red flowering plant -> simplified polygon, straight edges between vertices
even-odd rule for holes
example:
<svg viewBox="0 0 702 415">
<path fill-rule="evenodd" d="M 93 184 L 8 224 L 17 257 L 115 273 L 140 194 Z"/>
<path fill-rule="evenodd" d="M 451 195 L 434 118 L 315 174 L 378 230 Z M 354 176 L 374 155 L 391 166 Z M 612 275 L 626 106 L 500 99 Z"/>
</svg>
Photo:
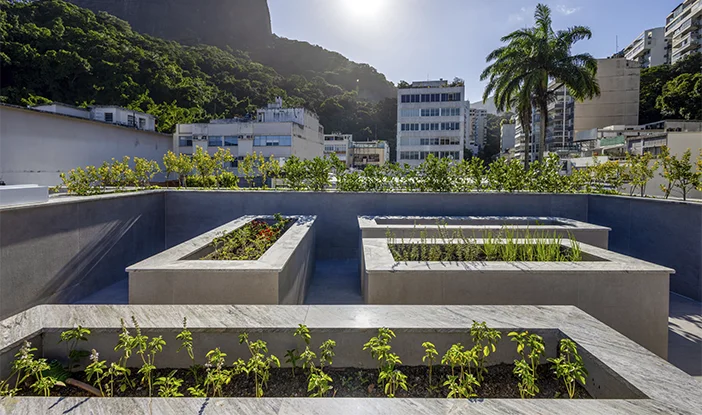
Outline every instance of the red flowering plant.
<svg viewBox="0 0 702 415">
<path fill-rule="evenodd" d="M 279 214 L 275 214 L 273 223 L 270 224 L 266 221 L 259 219 L 253 220 L 240 228 L 228 233 L 225 233 L 213 240 L 212 244 L 214 248 L 213 252 L 200 259 L 209 260 L 256 260 L 274 244 L 286 230 L 286 225 L 291 221 Z"/>
</svg>

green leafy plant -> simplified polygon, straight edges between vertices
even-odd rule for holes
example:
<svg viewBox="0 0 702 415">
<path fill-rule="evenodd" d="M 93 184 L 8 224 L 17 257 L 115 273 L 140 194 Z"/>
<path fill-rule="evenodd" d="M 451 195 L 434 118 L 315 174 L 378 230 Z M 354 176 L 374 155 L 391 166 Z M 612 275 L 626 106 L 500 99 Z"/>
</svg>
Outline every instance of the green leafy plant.
<svg viewBox="0 0 702 415">
<path fill-rule="evenodd" d="M 198 397 L 207 396 L 211 389 L 210 396 L 217 397 L 221 397 L 224 386 L 230 383 L 234 374 L 233 370 L 225 368 L 225 361 L 227 354 L 223 352 L 218 348 L 207 352 L 205 367 L 206 372 L 204 382 L 202 386 L 198 385 L 188 388 L 190 395 Z"/>
<path fill-rule="evenodd" d="M 558 358 L 551 358 L 546 359 L 554 365 L 552 367 L 557 377 L 563 380 L 567 390 L 570 400 L 575 396 L 576 381 L 581 383 L 584 387 L 586 380 L 588 373 L 584 366 L 583 361 L 577 350 L 577 345 L 571 339 L 561 339 L 559 346 L 560 353 Z"/>
<path fill-rule="evenodd" d="M 120 319 L 121 327 L 121 331 L 118 337 L 119 341 L 113 350 L 123 352 L 118 362 L 113 364 L 115 369 L 111 371 L 110 386 L 111 384 L 111 389 L 114 389 L 114 382 L 116 377 L 120 382 L 120 391 L 124 392 L 128 388 L 133 388 L 134 386 L 129 377 L 131 374 L 131 370 L 127 367 L 129 359 L 137 345 L 136 338 L 130 334 L 123 319 Z"/>
<path fill-rule="evenodd" d="M 87 342 L 87 336 L 91 334 L 90 330 L 79 325 L 78 325 L 72 329 L 67 330 L 61 333 L 60 338 L 60 342 L 67 342 L 69 363 L 68 369 L 71 373 L 75 367 L 80 366 L 80 360 L 91 355 L 87 350 L 79 350 L 77 347 L 79 342 Z"/>
<path fill-rule="evenodd" d="M 27 382 L 31 382 L 29 386 L 32 391 L 43 396 L 50 396 L 51 389 L 56 386 L 65 386 L 65 384 L 49 374 L 50 366 L 45 358 L 35 358 L 34 353 L 37 349 L 32 347 L 30 342 L 25 341 L 18 352 L 12 364 L 12 370 L 10 376 L 5 380 L 0 383 L 0 396 L 14 396 L 22 390 L 22 386 Z M 10 388 L 10 380 L 15 377 L 15 384 L 13 388 Z"/>
<path fill-rule="evenodd" d="M 237 365 L 240 371 L 249 375 L 253 374 L 255 385 L 255 393 L 258 398 L 263 397 L 263 389 L 267 384 L 270 377 L 270 370 L 272 366 L 280 367 L 280 360 L 274 355 L 267 356 L 268 350 L 266 342 L 259 340 L 253 342 L 249 341 L 247 333 L 242 333 L 239 337 L 240 344 L 246 344 L 251 355 L 250 359 L 246 362 L 239 360 Z"/>
<path fill-rule="evenodd" d="M 100 361 L 98 352 L 94 349 L 92 349 L 90 356 L 91 363 L 85 368 L 86 378 L 88 382 L 93 382 L 93 385 L 98 387 L 102 396 L 106 396 L 105 395 L 102 385 L 103 381 L 108 374 L 107 369 L 106 361 Z M 113 396 L 113 390 L 111 387 L 108 392 L 110 392 L 108 396 Z"/>
<path fill-rule="evenodd" d="M 299 191 L 305 189 L 306 168 L 304 162 L 297 157 L 293 155 L 287 158 L 283 166 L 282 171 L 285 179 L 285 183 L 288 188 Z"/>
<path fill-rule="evenodd" d="M 196 384 L 200 384 L 199 373 L 201 366 L 195 363 L 195 359 L 193 349 L 193 340 L 192 333 L 187 327 L 187 319 L 185 316 L 183 319 L 183 328 L 180 333 L 175 338 L 181 342 L 181 344 L 177 350 L 177 354 L 182 350 L 186 351 L 191 360 L 190 372 L 193 376 Z"/>
<path fill-rule="evenodd" d="M 543 340 L 541 336 L 524 331 L 520 333 L 514 332 L 507 333 L 512 341 L 517 343 L 517 352 L 522 356 L 522 360 L 515 360 L 515 364 L 514 373 L 519 377 L 520 381 L 518 385 L 521 398 L 526 398 L 533 397 L 540 391 L 536 383 L 538 379 L 536 370 L 539 364 L 541 356 L 545 353 L 545 348 Z"/>
<path fill-rule="evenodd" d="M 301 357 L 297 350 L 298 349 L 288 349 L 285 355 L 286 359 L 286 363 L 290 363 L 292 371 L 292 375 L 295 376 L 295 370 L 298 366 L 298 362 L 299 362 Z"/>
<path fill-rule="evenodd" d="M 183 384 L 183 380 L 175 377 L 177 371 L 173 370 L 166 376 L 159 377 L 154 381 L 154 386 L 158 386 L 158 396 L 163 398 L 170 397 L 180 397 L 185 396 L 180 392 L 180 388 Z"/>
<path fill-rule="evenodd" d="M 429 342 L 425 342 L 421 344 L 425 351 L 424 355 L 421 360 L 426 363 L 428 367 L 429 372 L 428 377 L 429 375 L 429 385 L 431 386 L 433 385 L 432 380 L 432 371 L 434 363 L 438 357 L 438 353 L 433 343 Z"/>
<path fill-rule="evenodd" d="M 140 327 L 135 317 L 132 315 L 132 321 L 135 328 L 136 334 L 134 341 L 136 344 L 136 353 L 142 358 L 142 366 L 138 371 L 142 376 L 141 382 L 148 384 L 149 397 L 152 397 L 152 372 L 156 369 L 155 362 L 155 358 L 158 353 L 162 352 L 163 348 L 166 344 L 166 340 L 163 340 L 162 336 L 154 337 L 149 340 L 148 336 L 142 334 Z"/>
<path fill-rule="evenodd" d="M 496 352 L 496 344 L 501 340 L 501 332 L 497 330 L 488 327 L 485 322 L 481 322 L 473 321 L 470 332 L 474 344 L 477 348 L 476 365 L 476 377 L 479 382 L 483 382 L 484 376 L 487 371 L 485 364 L 486 358 L 492 353 Z"/>
<path fill-rule="evenodd" d="M 462 376 L 456 375 L 449 375 L 447 379 L 442 385 L 450 389 L 447 398 L 464 398 L 468 399 L 478 397 L 475 393 L 475 387 L 480 385 L 477 379 L 471 374 L 466 374 Z"/>
<path fill-rule="evenodd" d="M 395 337 L 395 333 L 391 330 L 387 328 L 379 328 L 377 336 L 372 337 L 369 341 L 364 344 L 363 350 L 369 350 L 372 356 L 379 361 L 379 372 L 378 383 L 384 385 L 385 394 L 389 397 L 394 397 L 399 388 L 407 390 L 407 383 L 406 385 L 407 376 L 395 367 L 402 362 L 397 354 L 391 352 L 390 340 Z"/>
<path fill-rule="evenodd" d="M 137 186 L 145 187 L 149 187 L 152 179 L 157 173 L 161 172 L 161 168 L 156 161 L 138 157 L 134 157 L 134 179 Z"/>
<path fill-rule="evenodd" d="M 281 216 L 279 213 L 274 216 L 274 224 L 268 224 L 265 220 L 255 219 L 241 227 L 217 237 L 213 239 L 212 244 L 214 251 L 200 259 L 205 260 L 257 260 L 281 237 L 290 220 Z"/>
</svg>

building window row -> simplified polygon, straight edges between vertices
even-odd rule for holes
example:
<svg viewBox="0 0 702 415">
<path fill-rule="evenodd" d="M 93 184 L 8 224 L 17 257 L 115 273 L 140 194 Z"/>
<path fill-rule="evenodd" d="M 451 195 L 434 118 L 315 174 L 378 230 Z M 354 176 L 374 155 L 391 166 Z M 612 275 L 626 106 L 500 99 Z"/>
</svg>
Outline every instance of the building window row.
<svg viewBox="0 0 702 415">
<path fill-rule="evenodd" d="M 256 146 L 291 146 L 291 142 L 292 140 L 291 136 L 276 136 L 270 135 L 272 136 L 254 136 L 254 141 L 253 145 Z"/>
<path fill-rule="evenodd" d="M 457 161 L 460 157 L 460 151 L 400 151 L 400 160 L 425 160 L 430 154 L 436 157 L 441 158 L 449 158 Z"/>
<path fill-rule="evenodd" d="M 401 97 L 401 103 L 409 103 L 432 102 L 450 102 L 461 101 L 461 93 L 459 92 L 457 93 L 446 93 L 424 94 L 403 94 Z"/>
<path fill-rule="evenodd" d="M 450 116 L 461 116 L 461 110 L 458 106 L 454 108 L 426 108 L 422 109 L 416 108 L 405 108 L 400 110 L 400 117 L 406 118 L 409 117 L 427 117 Z"/>
<path fill-rule="evenodd" d="M 460 145 L 460 138 L 456 137 L 425 138 L 411 138 L 405 137 L 400 139 L 400 146 L 427 146 L 450 145 Z"/>
<path fill-rule="evenodd" d="M 192 147 L 193 143 L 192 136 L 179 136 L 179 147 Z"/>
<path fill-rule="evenodd" d="M 400 130 L 403 131 L 455 131 L 460 130 L 460 122 L 446 122 L 442 123 L 404 123 L 400 125 Z"/>
<path fill-rule="evenodd" d="M 345 146 L 326 145 L 325 148 L 325 152 L 345 152 L 347 151 L 347 147 Z"/>
</svg>

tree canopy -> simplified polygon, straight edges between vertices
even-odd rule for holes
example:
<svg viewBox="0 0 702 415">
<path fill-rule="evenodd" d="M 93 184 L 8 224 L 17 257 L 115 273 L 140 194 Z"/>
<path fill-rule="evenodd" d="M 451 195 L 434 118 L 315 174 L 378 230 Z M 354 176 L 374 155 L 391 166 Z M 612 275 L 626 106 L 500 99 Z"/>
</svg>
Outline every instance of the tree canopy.
<svg viewBox="0 0 702 415">
<path fill-rule="evenodd" d="M 702 53 L 693 53 L 672 65 L 661 65 L 641 70 L 640 104 L 639 119 L 640 124 L 647 124 L 667 118 L 694 119 L 702 119 L 702 97 L 699 92 L 702 85 L 699 81 L 702 64 Z"/>
</svg>

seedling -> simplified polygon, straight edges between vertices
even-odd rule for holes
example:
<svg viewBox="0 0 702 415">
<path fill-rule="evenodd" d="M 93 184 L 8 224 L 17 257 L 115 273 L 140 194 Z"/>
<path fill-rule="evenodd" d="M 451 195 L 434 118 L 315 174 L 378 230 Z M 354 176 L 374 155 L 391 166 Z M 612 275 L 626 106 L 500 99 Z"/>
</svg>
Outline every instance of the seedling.
<svg viewBox="0 0 702 415">
<path fill-rule="evenodd" d="M 422 359 L 423 362 L 427 363 L 429 371 L 429 382 L 430 388 L 433 384 L 432 379 L 432 371 L 433 365 L 436 360 L 438 353 L 433 343 L 429 342 L 424 342 L 421 346 L 425 349 L 425 353 Z"/>
<path fill-rule="evenodd" d="M 71 329 L 67 330 L 61 333 L 60 338 L 60 342 L 66 342 L 68 349 L 68 356 L 69 360 L 68 371 L 72 372 L 74 368 L 80 366 L 80 360 L 90 355 L 90 352 L 83 350 L 78 350 L 77 346 L 80 341 L 88 341 L 87 336 L 91 334 L 90 330 L 79 325 Z"/>
<path fill-rule="evenodd" d="M 470 332 L 474 344 L 478 349 L 476 361 L 477 370 L 476 376 L 478 381 L 482 382 L 487 371 L 485 367 L 485 361 L 488 356 L 496 351 L 496 345 L 501 338 L 501 332 L 497 330 L 489 328 L 485 322 L 479 323 L 477 321 L 473 321 Z"/>
<path fill-rule="evenodd" d="M 394 397 L 399 387 L 407 391 L 406 381 L 407 377 L 396 369 L 396 365 L 401 364 L 401 360 L 397 354 L 391 352 L 390 340 L 395 337 L 394 332 L 387 328 L 379 328 L 377 336 L 372 337 L 368 342 L 364 344 L 363 350 L 369 350 L 372 356 L 378 360 L 379 364 L 379 372 L 378 383 L 384 385 L 384 391 L 388 397 Z"/>
<path fill-rule="evenodd" d="M 517 352 L 522 355 L 522 360 L 515 360 L 515 365 L 514 372 L 520 379 L 519 385 L 520 395 L 523 399 L 529 397 L 533 397 L 540 391 L 536 383 L 538 378 L 536 372 L 541 356 L 545 351 L 545 347 L 541 336 L 524 331 L 520 333 L 512 332 L 508 334 L 512 341 L 517 342 Z"/>
<path fill-rule="evenodd" d="M 584 366 L 582 359 L 577 350 L 577 345 L 571 339 L 561 339 L 559 346 L 560 354 L 558 358 L 552 358 L 546 359 L 553 364 L 554 372 L 558 378 L 563 379 L 570 399 L 574 397 L 575 393 L 576 381 L 579 381 L 584 387 L 586 380 L 588 373 Z"/>
<path fill-rule="evenodd" d="M 280 367 L 280 360 L 274 355 L 267 356 L 268 350 L 266 342 L 262 340 L 258 340 L 253 342 L 249 341 L 247 333 L 242 333 L 239 337 L 240 344 L 246 344 L 251 356 L 249 360 L 245 362 L 240 359 L 237 363 L 238 369 L 248 375 L 253 374 L 255 383 L 255 393 L 257 398 L 263 397 L 263 389 L 267 384 L 270 377 L 270 370 L 272 366 Z"/>
</svg>

